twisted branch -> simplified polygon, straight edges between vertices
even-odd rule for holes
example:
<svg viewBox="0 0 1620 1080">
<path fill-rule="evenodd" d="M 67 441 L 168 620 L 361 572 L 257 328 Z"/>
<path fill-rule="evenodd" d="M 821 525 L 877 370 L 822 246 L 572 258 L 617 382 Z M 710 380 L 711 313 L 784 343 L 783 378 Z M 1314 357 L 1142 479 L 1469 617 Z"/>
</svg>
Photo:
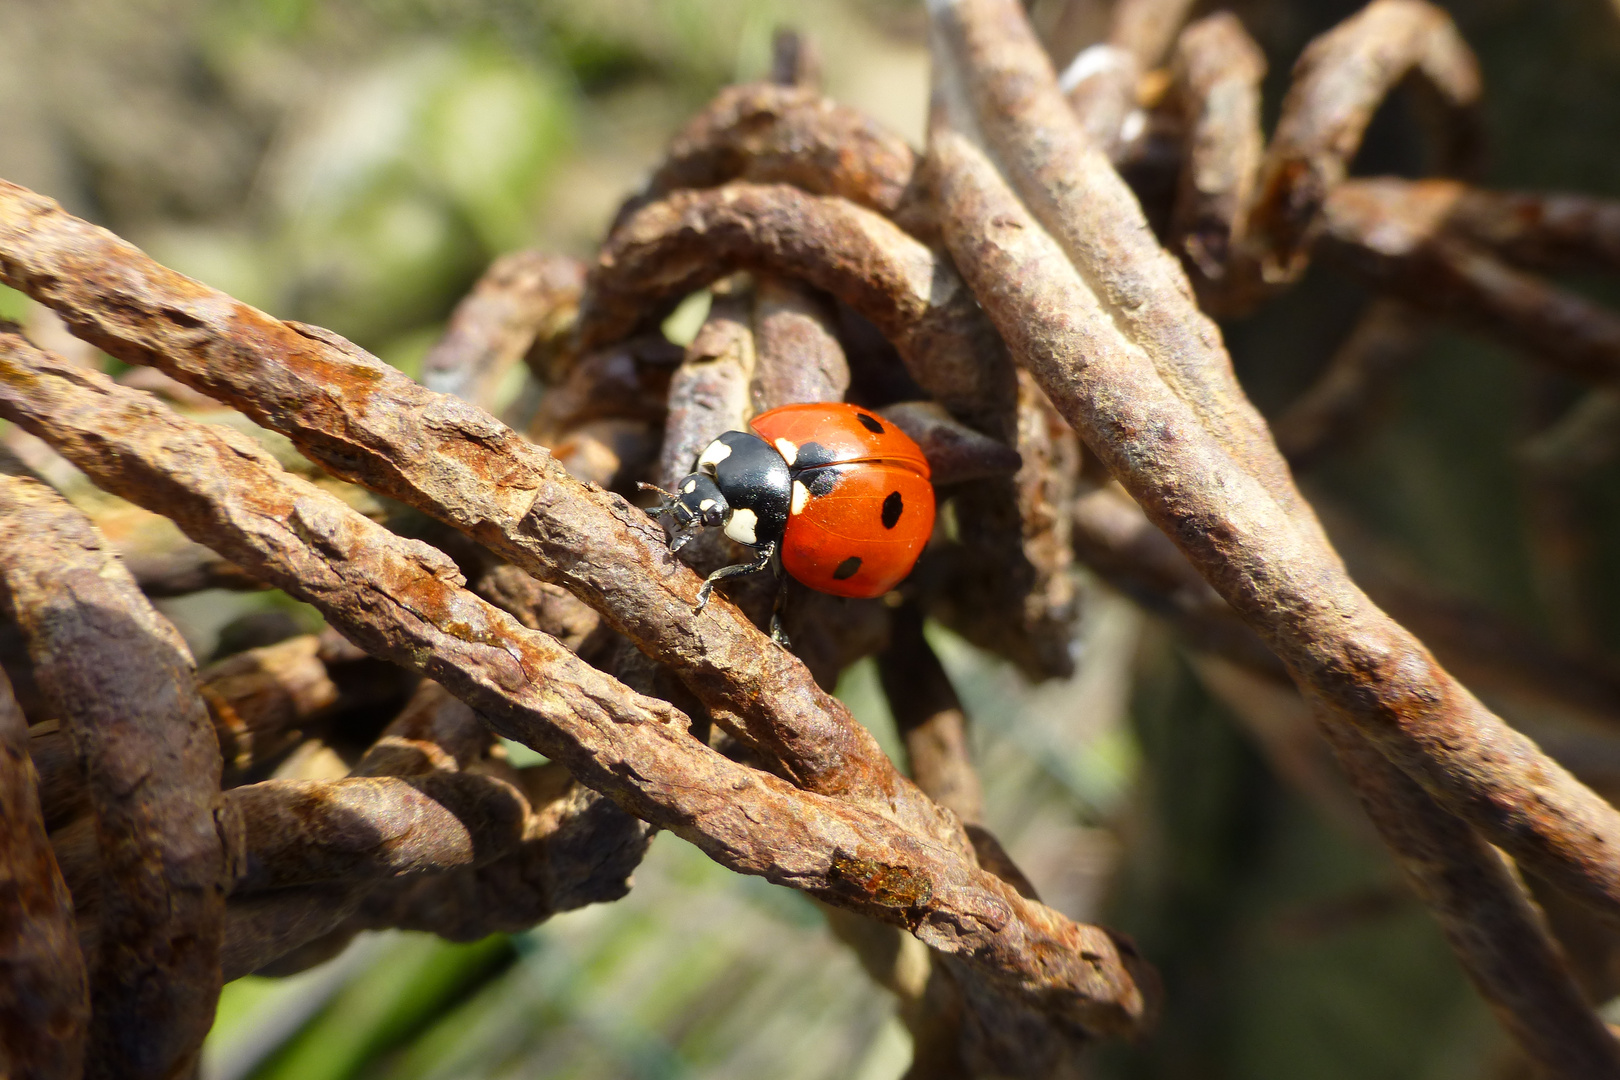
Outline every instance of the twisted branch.
<svg viewBox="0 0 1620 1080">
<path fill-rule="evenodd" d="M 958 0 L 935 6 L 936 34 L 951 47 L 930 142 L 931 166 L 937 170 L 944 232 L 953 255 L 1020 364 L 1032 371 L 1060 409 L 1161 530 L 1170 536 L 1207 581 L 1286 663 L 1294 677 L 1321 706 L 1335 737 L 1353 748 L 1366 740 L 1442 806 L 1610 918 L 1620 913 L 1620 815 L 1491 713 L 1445 672 L 1412 636 L 1382 613 L 1353 585 L 1234 384 L 1218 336 L 1192 337 L 1184 327 L 1204 328 L 1184 280 L 1150 236 L 1122 183 L 1067 113 L 1049 66 L 1015 5 L 997 0 Z M 965 122 L 981 129 L 1010 172 L 1011 186 L 976 146 L 952 128 Z M 1604 1032 L 1581 1043 L 1602 1048 L 1605 1071 L 1620 1071 L 1620 1054 Z M 1491 967 L 1454 935 L 1465 964 L 1484 982 Z M 1564 1019 L 1601 1033 L 1599 1021 L 1583 1007 Z M 1522 928 L 1550 957 L 1553 948 L 1534 924 Z M 1094 231 L 1083 227 L 1098 206 L 1111 212 Z M 1554 959 L 1542 968 L 1555 981 L 1568 978 Z M 1579 1004 L 1578 994 L 1566 987 L 1554 999 Z"/>
<path fill-rule="evenodd" d="M 228 868 L 214 813 L 221 764 L 211 722 L 196 689 L 192 658 L 173 627 L 153 610 L 89 521 L 52 490 L 29 478 L 0 475 L 0 590 L 14 620 L 22 627 L 39 685 L 73 742 L 94 813 L 94 836 L 99 852 L 99 943 L 89 964 L 92 1011 L 85 1063 L 91 1075 L 166 1077 L 190 1067 L 210 1026 L 220 986 L 219 956 Z"/>
<path fill-rule="evenodd" d="M 648 656 L 672 669 L 720 722 L 805 790 L 856 800 L 951 843 L 957 828 L 895 770 L 878 745 L 837 700 L 815 686 L 804 667 L 757 630 L 735 606 L 721 601 L 692 616 L 700 579 L 668 554 L 660 528 L 621 499 L 575 481 L 548 455 L 475 408 L 426 390 L 337 336 L 318 329 L 284 324 L 154 263 L 136 249 L 21 187 L 0 182 L 0 279 L 56 307 L 75 332 L 128 362 L 149 364 L 234 406 L 289 439 L 325 468 L 440 519 L 536 577 L 562 585 L 595 609 Z"/>
<path fill-rule="evenodd" d="M 1025 897 L 925 831 L 912 832 L 860 805 L 802 790 L 723 758 L 688 734 L 689 719 L 666 702 L 637 694 L 462 589 L 456 569 L 431 548 L 395 537 L 279 467 L 234 433 L 187 423 L 101 377 L 54 361 L 14 335 L 6 335 L 0 369 L 0 413 L 46 439 L 103 487 L 171 516 L 188 534 L 318 608 L 332 624 L 369 652 L 430 676 L 483 715 L 496 730 L 539 749 L 637 816 L 682 835 L 731 869 L 802 889 L 825 900 L 905 927 L 934 948 L 959 958 L 982 978 L 1055 1017 L 1097 1032 L 1129 1032 L 1141 1021 L 1147 1005 L 1131 974 L 1135 953 L 1100 929 L 1076 925 Z"/>
<path fill-rule="evenodd" d="M 0 820 L 6 823 L 0 830 L 0 1074 L 66 1080 L 82 1075 L 90 1007 L 84 961 L 75 932 L 72 899 L 52 854 L 40 814 L 29 756 L 26 723 L 6 680 L 0 675 Z"/>
</svg>

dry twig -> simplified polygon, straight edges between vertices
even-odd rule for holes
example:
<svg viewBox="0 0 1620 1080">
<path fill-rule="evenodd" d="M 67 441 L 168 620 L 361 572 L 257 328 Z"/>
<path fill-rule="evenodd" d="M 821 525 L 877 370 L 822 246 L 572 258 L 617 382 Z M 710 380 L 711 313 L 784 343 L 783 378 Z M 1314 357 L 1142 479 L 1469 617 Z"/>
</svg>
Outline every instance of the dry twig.
<svg viewBox="0 0 1620 1080">
<path fill-rule="evenodd" d="M 1120 0 L 1108 42 L 1081 53 L 1060 86 L 1014 0 L 932 0 L 938 87 L 926 170 L 899 139 L 814 92 L 814 52 L 792 35 L 777 39 L 777 83 L 730 88 L 685 129 L 646 188 L 626 205 L 592 269 L 527 253 L 500 261 L 463 303 L 427 365 L 427 391 L 328 331 L 278 321 L 164 268 L 29 191 L 0 182 L 0 279 L 53 307 L 83 339 L 162 374 L 145 378 L 176 402 L 200 391 L 284 435 L 324 470 L 405 504 L 410 540 L 377 526 L 228 431 L 205 428 L 0 330 L 0 414 L 41 436 L 104 487 L 175 520 L 200 545 L 136 567 L 151 595 L 276 585 L 311 603 L 364 651 L 427 681 L 345 780 L 273 779 L 220 794 L 206 701 L 234 784 L 347 705 L 310 637 L 240 655 L 192 680 L 189 660 L 80 517 L 32 481 L 0 476 L 0 573 L 32 646 L 32 664 L 8 654 L 23 705 L 52 721 L 29 732 L 52 843 L 92 955 L 91 1067 L 104 1069 L 142 1023 L 146 1073 L 186 1067 L 223 973 L 307 967 L 366 927 L 405 926 L 466 940 L 622 894 L 654 826 L 672 829 L 728 867 L 802 889 L 834 906 L 874 974 L 901 994 L 923 1072 L 1051 1076 L 1091 1035 L 1138 1033 L 1152 1014 L 1151 973 L 1117 937 L 1051 913 L 985 830 L 959 702 L 921 632 L 925 611 L 1041 675 L 1069 670 L 1072 552 L 1183 630 L 1211 686 L 1289 704 L 1288 755 L 1311 707 L 1370 816 L 1484 995 L 1531 1059 L 1558 1075 L 1620 1075 L 1620 1050 L 1579 995 L 1522 887 L 1491 843 L 1612 920 L 1620 916 L 1620 815 L 1479 703 L 1353 583 L 1232 371 L 1221 337 L 1108 159 L 1139 160 L 1175 117 L 1185 160 L 1167 230 L 1209 310 L 1241 311 L 1298 277 L 1316 247 L 1410 305 L 1378 300 L 1319 381 L 1277 426 L 1284 452 L 1298 462 L 1341 439 L 1420 340 L 1417 309 L 1486 327 L 1608 392 L 1620 369 L 1620 321 L 1514 268 L 1616 267 L 1620 216 L 1603 200 L 1482 193 L 1448 181 L 1346 181 L 1346 170 L 1377 104 L 1409 74 L 1439 103 L 1441 168 L 1464 169 L 1475 151 L 1476 64 L 1446 15 L 1422 0 L 1377 0 L 1306 51 L 1268 150 L 1258 126 L 1264 59 L 1233 16 L 1213 15 L 1180 34 L 1168 74 L 1156 72 L 1191 5 L 1184 0 Z M 923 442 L 955 519 L 891 609 L 795 591 L 788 622 L 805 662 L 767 643 L 760 587 L 692 613 L 698 579 L 668 554 L 660 528 L 604 487 L 674 481 L 713 436 L 781 403 L 841 399 L 852 386 Z M 1614 679 L 1396 582 L 1374 592 L 1467 678 L 1605 721 L 1616 715 Z M 881 667 L 920 791 L 822 686 L 888 640 Z M 555 458 L 480 411 L 522 354 L 548 391 L 527 429 Z M 684 358 L 648 329 L 675 299 L 736 271 Z M 184 721 L 161 732 L 150 714 L 90 724 L 105 680 L 153 687 Z M 73 957 L 60 882 L 35 873 L 43 947 Z M 851 912 L 909 930 L 936 951 L 927 984 L 893 932 L 856 934 Z M 539 748 L 557 761 L 521 772 L 490 752 L 491 729 Z M 0 760 L 27 798 L 28 767 L 0 696 Z M 1122 486 L 1081 491 L 1077 431 Z M 130 778 L 135 745 L 181 761 L 161 783 Z M 176 975 L 120 995 L 135 949 Z M 70 977 L 55 1002 L 70 1058 L 83 1011 Z M 115 664 L 104 634 L 108 612 L 145 633 Z M 170 957 L 176 916 L 202 928 L 192 953 Z M 44 527 L 73 538 L 62 554 L 15 541 Z M 873 345 L 830 297 L 878 327 L 889 343 Z M 733 739 L 730 761 L 706 743 L 711 718 Z M 37 965 L 39 954 L 0 941 L 0 961 Z M 38 828 L 11 839 L 47 867 Z M 698 542 L 682 553 L 701 564 L 727 553 Z M 154 881 L 151 866 L 178 857 L 185 871 Z M 46 580 L 66 566 L 82 597 Z"/>
<path fill-rule="evenodd" d="M 757 350 L 753 331 L 751 291 L 719 295 L 670 382 L 670 410 L 666 420 L 659 458 L 654 473 L 654 484 L 670 491 L 679 479 L 692 471 L 700 453 L 722 432 L 745 429 L 755 411 L 751 391 L 756 376 Z"/>
<path fill-rule="evenodd" d="M 279 468 L 239 437 L 189 424 L 89 373 L 52 361 L 14 335 L 6 338 L 0 412 L 47 440 L 103 487 L 168 514 L 192 536 L 312 604 L 368 652 L 419 670 L 479 710 L 496 729 L 541 750 L 642 818 L 691 840 L 725 866 L 806 890 L 823 899 L 904 926 L 934 948 L 957 957 L 987 982 L 1087 1031 L 1128 1033 L 1141 1021 L 1147 1004 L 1131 975 L 1135 954 L 1102 930 L 1076 925 L 1024 897 L 935 836 L 930 821 L 914 832 L 860 805 L 808 792 L 728 761 L 691 737 L 688 719 L 667 703 L 638 695 L 460 588 L 459 575 L 437 551 L 394 536 Z"/>
<path fill-rule="evenodd" d="M 1363 806 L 1417 894 L 1434 914 L 1468 975 L 1505 1028 L 1531 1060 L 1553 1077 L 1620 1076 L 1620 1043 L 1584 999 L 1534 905 L 1501 855 L 1458 818 L 1439 807 L 1427 793 L 1364 741 L 1332 723 L 1323 726 Z"/>
<path fill-rule="evenodd" d="M 1375 107 L 1408 74 L 1420 76 L 1440 110 L 1438 166 L 1449 174 L 1473 168 L 1479 151 L 1477 107 L 1482 88 L 1477 63 L 1446 12 L 1422 0 L 1374 0 L 1358 14 L 1312 42 L 1295 66 L 1293 82 L 1256 182 L 1256 202 L 1246 217 L 1249 239 L 1267 284 L 1296 280 L 1306 263 L 1311 229 L 1327 196 L 1343 180 Z"/>
<path fill-rule="evenodd" d="M 771 643 L 729 603 L 711 603 L 697 619 L 692 616 L 699 580 L 668 555 L 660 528 L 624 501 L 572 479 L 546 454 L 474 408 L 430 392 L 333 334 L 281 323 L 158 265 L 112 235 L 63 213 L 55 204 L 14 185 L 0 185 L 0 278 L 60 307 L 79 333 L 125 360 L 151 364 L 224 400 L 292 439 L 311 460 L 457 527 L 503 558 L 580 596 L 650 657 L 673 669 L 721 722 L 806 790 L 860 800 L 947 841 L 955 829 L 893 769 L 876 742 L 834 698 L 815 687 L 802 665 Z"/>
<path fill-rule="evenodd" d="M 968 750 L 965 714 L 945 671 L 924 637 L 921 615 L 913 609 L 903 609 L 896 617 L 892 645 L 879 656 L 879 669 L 885 694 L 906 747 L 910 774 L 927 794 L 971 825 L 983 820 L 983 792 Z"/>
<path fill-rule="evenodd" d="M 628 891 L 630 875 L 642 861 L 653 830 L 598 793 L 574 781 L 562 767 L 552 764 L 521 771 L 516 777 L 533 808 L 521 843 L 514 852 L 486 866 L 467 866 L 447 873 L 386 883 L 368 895 L 347 925 L 350 930 L 387 927 L 429 931 L 453 941 L 474 941 L 493 933 L 525 930 L 553 915 L 590 904 L 618 899 Z"/>
<path fill-rule="evenodd" d="M 1084 1033 L 1047 1024 L 1025 1003 L 996 992 L 956 964 L 934 964 L 926 984 L 908 976 L 905 951 L 855 936 L 855 943 L 869 971 L 901 998 L 901 1012 L 915 1042 L 913 1071 L 921 1075 L 1039 1077 L 1061 1076 L 1086 1040 Z M 881 682 L 905 743 L 910 773 L 930 796 L 957 813 L 965 823 L 981 865 L 991 868 L 1028 898 L 1037 898 L 1033 887 L 982 823 L 982 789 L 967 746 L 966 716 L 947 675 L 924 636 L 921 614 L 909 606 L 896 614 L 892 644 L 878 657 Z M 853 936 L 835 920 L 832 925 L 848 939 Z"/>
<path fill-rule="evenodd" d="M 228 977 L 268 967 L 286 975 L 329 957 L 361 929 L 395 926 L 434 930 L 458 941 L 527 928 L 562 910 L 623 896 L 649 837 L 647 828 L 592 792 L 534 791 L 476 771 L 491 743 L 490 732 L 472 710 L 432 682 L 424 682 L 413 700 L 385 731 L 347 780 L 321 783 L 275 781 L 231 792 L 248 824 L 244 841 L 244 875 L 231 901 L 223 963 Z M 507 879 L 547 882 L 538 902 L 513 895 Z M 583 832 L 591 838 L 593 859 L 570 858 L 565 837 Z M 278 820 L 272 830 L 252 826 L 255 813 Z"/>
<path fill-rule="evenodd" d="M 900 402 L 881 409 L 882 414 L 918 443 L 929 463 L 933 482 L 939 487 L 949 487 L 972 480 L 1011 476 L 1021 467 L 1022 460 L 1017 451 L 1002 442 L 988 437 L 953 419 L 943 407 L 932 401 Z"/>
<path fill-rule="evenodd" d="M 381 879 L 485 865 L 515 850 L 523 835 L 528 806 L 513 787 L 492 776 L 425 771 L 412 777 L 359 775 L 336 780 L 275 779 L 232 789 L 222 797 L 220 816 L 232 825 L 227 834 L 234 875 L 232 894 L 264 892 L 312 884 L 337 884 L 361 893 Z M 53 835 L 59 862 L 80 908 L 98 908 L 99 853 L 88 831 L 72 825 Z"/>
<path fill-rule="evenodd" d="M 75 930 L 72 899 L 54 860 L 39 811 L 29 754 L 26 723 L 5 679 L 0 676 L 0 820 L 6 824 L 0 830 L 0 1074 L 44 1080 L 69 1080 L 82 1074 L 90 1006 L 84 961 Z"/>
<path fill-rule="evenodd" d="M 1576 270 L 1620 271 L 1620 201 L 1573 193 L 1496 192 L 1466 186 L 1454 181 L 1430 180 L 1423 185 L 1436 193 L 1451 189 L 1450 204 L 1444 215 L 1444 228 L 1452 234 L 1485 247 L 1512 264 L 1549 272 Z"/>
<path fill-rule="evenodd" d="M 1193 23 L 1178 37 L 1173 61 L 1171 98 L 1185 131 L 1185 158 L 1171 222 L 1171 245 L 1184 256 L 1204 306 L 1218 314 L 1228 305 L 1232 287 L 1226 280 L 1236 244 L 1243 237 L 1264 150 L 1261 122 L 1260 84 L 1266 69 L 1263 55 L 1234 15 L 1222 12 Z"/>
<path fill-rule="evenodd" d="M 1620 815 L 1485 709 L 1435 663 L 1418 641 L 1378 610 L 1351 582 L 1235 383 L 1217 335 L 1191 306 L 1189 289 L 1168 256 L 1152 242 L 1129 193 L 1065 108 L 1049 65 L 1015 5 L 1001 0 L 956 0 L 935 6 L 936 34 L 949 46 L 929 152 L 940 186 L 943 229 L 955 259 L 1021 365 L 1031 370 L 1088 444 L 1213 587 L 1283 660 L 1323 711 L 1338 740 L 1367 740 L 1439 802 L 1527 864 L 1613 918 L 1620 892 Z M 1010 184 L 952 124 L 981 128 L 1010 175 Z M 1597 1023 L 1585 1008 L 1565 1018 L 1573 1028 Z M 1512 1000 L 1508 987 L 1495 987 L 1496 1000 Z"/>
<path fill-rule="evenodd" d="M 212 727 L 196 688 L 191 655 L 171 625 L 154 611 L 85 517 L 38 481 L 11 475 L 0 477 L 0 579 L 11 615 L 23 629 L 39 685 L 73 741 L 92 805 L 100 857 L 99 942 L 89 965 L 92 1012 L 85 1065 L 92 1075 L 166 1077 L 190 1067 L 207 1032 L 221 983 L 218 963 L 228 871 L 213 811 L 221 766 Z"/>
<path fill-rule="evenodd" d="M 1020 146 L 1046 148 L 1054 157 L 1031 160 L 1019 175 L 1043 197 L 1036 205 L 1054 220 L 1056 240 L 1017 200 L 982 154 L 962 137 L 940 128 L 932 145 L 940 170 L 946 231 L 953 252 L 1013 350 L 1146 512 L 1311 690 L 1439 798 L 1528 865 L 1610 912 L 1620 900 L 1620 816 L 1481 706 L 1437 665 L 1417 641 L 1377 610 L 1349 580 L 1252 409 L 1236 387 L 1217 334 L 1194 340 L 1183 327 L 1207 328 L 1169 257 L 1151 241 L 1107 161 L 1085 147 L 1056 94 L 1027 101 L 998 97 L 999 80 L 1050 69 L 1027 30 L 991 0 L 954 5 L 945 20 L 968 61 L 960 68 L 982 95 L 979 123 L 997 122 L 1004 140 L 1026 127 Z M 1040 181 L 1061 146 L 1076 169 L 1064 183 L 1072 209 Z M 1082 242 L 1081 224 L 1095 206 L 1120 206 L 1121 216 Z M 1126 309 L 1117 298 L 1127 293 L 1152 300 Z"/>
<path fill-rule="evenodd" d="M 302 635 L 277 644 L 244 651 L 208 666 L 199 673 L 198 689 L 208 710 L 223 759 L 222 783 L 233 787 L 302 740 L 303 729 L 349 712 L 386 705 L 410 691 L 402 672 L 389 667 L 394 678 L 377 679 L 367 668 L 382 667 L 368 658 L 344 662 L 323 657 L 323 643 L 317 635 Z M 40 796 L 47 826 L 53 829 L 88 810 L 86 787 L 68 736 L 54 720 L 30 728 L 30 753 L 38 772 Z"/>
<path fill-rule="evenodd" d="M 1008 434 L 1015 395 L 1012 371 L 1003 363 L 1000 343 L 949 264 L 886 219 L 839 197 L 810 195 L 793 187 L 734 182 L 715 189 L 676 192 L 637 211 L 612 232 L 589 279 L 581 319 L 581 341 L 587 348 L 631 333 L 660 302 L 676 299 L 736 269 L 750 269 L 802 280 L 844 301 L 877 326 L 893 342 L 918 385 L 957 416 L 991 435 Z"/>
<path fill-rule="evenodd" d="M 680 350 L 656 334 L 619 342 L 577 358 L 558 379 L 549 385 L 527 430 L 533 440 L 560 453 L 565 439 L 592 421 L 628 421 L 657 426 L 664 424 L 671 372 L 681 359 Z"/>
<path fill-rule="evenodd" d="M 496 261 L 454 311 L 445 334 L 423 360 L 423 383 L 431 389 L 455 395 L 481 407 L 491 407 L 504 375 L 534 346 L 540 350 L 535 364 L 545 370 L 547 347 L 571 330 L 583 281 L 584 268 L 575 260 L 531 252 L 518 252 Z"/>
<path fill-rule="evenodd" d="M 827 101 L 814 88 L 761 83 L 727 87 L 673 139 L 663 162 L 642 191 L 621 210 L 613 232 L 646 205 L 679 190 L 713 188 L 737 179 L 759 184 L 788 184 L 810 194 L 837 196 L 891 217 L 902 207 L 915 165 L 914 154 L 904 141 L 875 124 L 861 112 Z"/>
<path fill-rule="evenodd" d="M 1602 731 L 1620 730 L 1620 679 L 1609 665 L 1547 647 L 1536 634 L 1485 609 L 1403 574 L 1341 515 L 1333 515 L 1333 533 L 1358 579 L 1378 603 L 1418 634 L 1448 668 L 1518 718 L 1564 717 L 1594 736 L 1574 739 L 1565 745 L 1585 752 L 1557 752 L 1560 762 L 1580 776 L 1609 758 Z M 1170 624 L 1196 653 L 1221 657 L 1274 683 L 1293 688 L 1285 668 L 1259 638 L 1211 588 L 1172 543 L 1119 488 L 1112 486 L 1089 491 L 1075 503 L 1075 543 L 1078 557 L 1106 581 Z"/>
<path fill-rule="evenodd" d="M 132 552 L 124 556 L 124 563 L 144 593 L 153 599 L 180 596 L 208 589 L 253 591 L 261 589 L 265 586 L 232 564 L 199 545 L 191 545 L 180 549 L 161 552 Z"/>
<path fill-rule="evenodd" d="M 1324 207 L 1319 251 L 1393 294 L 1409 297 L 1413 303 L 1504 339 L 1556 371 L 1591 383 L 1620 380 L 1620 316 L 1569 290 L 1559 288 L 1512 267 L 1482 247 L 1451 234 L 1445 224 L 1458 192 L 1449 182 L 1381 180 L 1347 181 L 1333 190 Z"/>
<path fill-rule="evenodd" d="M 1316 379 L 1272 425 L 1279 449 L 1295 469 L 1304 468 L 1353 438 L 1382 403 L 1392 377 L 1410 366 L 1429 339 L 1425 324 L 1410 304 L 1394 298 L 1381 298 L 1372 302 Z"/>
</svg>

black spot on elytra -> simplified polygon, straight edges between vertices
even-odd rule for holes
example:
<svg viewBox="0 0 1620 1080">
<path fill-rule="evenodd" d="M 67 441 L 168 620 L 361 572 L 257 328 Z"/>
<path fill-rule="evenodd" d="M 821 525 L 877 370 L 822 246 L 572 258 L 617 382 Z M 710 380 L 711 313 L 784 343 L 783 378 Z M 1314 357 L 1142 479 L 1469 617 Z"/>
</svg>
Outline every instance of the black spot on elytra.
<svg viewBox="0 0 1620 1080">
<path fill-rule="evenodd" d="M 838 469 L 830 468 L 821 470 L 814 475 L 807 486 L 810 494 L 814 498 L 818 498 L 828 495 L 837 485 L 841 477 Z"/>
<path fill-rule="evenodd" d="M 875 434 L 883 434 L 885 430 L 884 426 L 874 417 L 866 413 L 862 412 L 856 414 L 859 422 L 868 430 Z"/>
<path fill-rule="evenodd" d="M 904 508 L 901 493 L 897 490 L 890 493 L 883 501 L 881 513 L 881 519 L 883 526 L 887 529 L 893 529 L 903 513 Z"/>
<path fill-rule="evenodd" d="M 835 455 L 823 444 L 812 440 L 804 443 L 798 447 L 793 467 L 797 471 L 804 471 L 824 466 L 833 463 Z"/>
<path fill-rule="evenodd" d="M 861 567 L 862 559 L 857 556 L 850 556 L 841 562 L 834 570 L 832 576 L 836 580 L 846 580 L 856 574 Z"/>
</svg>

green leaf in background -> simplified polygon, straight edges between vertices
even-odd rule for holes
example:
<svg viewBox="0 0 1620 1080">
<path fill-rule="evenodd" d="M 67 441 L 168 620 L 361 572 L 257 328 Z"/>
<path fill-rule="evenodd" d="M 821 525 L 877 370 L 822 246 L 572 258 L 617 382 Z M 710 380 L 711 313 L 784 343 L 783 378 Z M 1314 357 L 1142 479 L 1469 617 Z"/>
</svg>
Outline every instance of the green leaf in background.
<svg viewBox="0 0 1620 1080">
<path fill-rule="evenodd" d="M 409 1039 L 426 1023 L 449 1008 L 471 991 L 511 964 L 516 954 L 506 936 L 498 935 L 473 944 L 454 945 L 427 935 L 401 935 L 383 957 L 341 989 L 323 1010 L 254 1075 L 255 1080 L 340 1080 L 360 1074 L 362 1067 Z"/>
<path fill-rule="evenodd" d="M 542 205 L 546 175 L 572 142 L 572 106 L 565 83 L 542 64 L 521 58 L 494 43 L 475 43 L 462 48 L 446 77 L 433 86 L 424 103 L 419 139 L 425 170 L 469 223 L 487 251 L 498 252 L 521 246 L 531 236 L 531 221 Z"/>
<path fill-rule="evenodd" d="M 606 43 L 614 41 L 619 56 L 636 55 L 682 92 L 696 93 L 698 100 L 726 82 L 741 77 L 758 77 L 759 71 L 738 71 L 739 52 L 748 52 L 756 24 L 764 23 L 767 47 L 770 29 L 793 11 L 793 6 L 774 0 L 553 0 L 543 6 L 549 23 L 560 41 L 571 43 L 592 42 L 587 58 L 611 53 Z"/>
<path fill-rule="evenodd" d="M 471 1080 L 483 1077 L 526 1076 L 580 1080 L 755 1080 L 849 1080 L 878 1061 L 873 1080 L 899 1075 L 909 1050 L 886 1028 L 893 1013 L 892 999 L 865 979 L 852 955 L 829 937 L 819 910 L 799 893 L 729 873 L 679 838 L 660 833 L 625 899 L 558 916 L 513 940 L 520 960 L 456 1007 L 446 1010 L 395 1054 L 364 1075 L 399 1080 Z"/>
<path fill-rule="evenodd" d="M 22 318 L 26 310 L 28 301 L 25 295 L 0 284 L 0 318 L 16 321 Z"/>
<path fill-rule="evenodd" d="M 440 323 L 455 299 L 496 254 L 531 243 L 550 174 L 571 145 L 576 105 L 572 86 L 541 57 L 520 52 L 481 33 L 464 39 L 401 39 L 386 43 L 354 69 L 327 73 L 325 93 L 289 112 L 258 176 L 252 240 L 232 245 L 228 233 L 204 239 L 177 227 L 160 233 L 154 252 L 183 269 L 267 307 L 275 313 L 327 326 L 373 349 L 399 334 Z"/>
<path fill-rule="evenodd" d="M 686 296 L 664 320 L 660 329 L 668 340 L 683 347 L 690 345 L 697 335 L 707 317 L 712 305 L 713 295 L 709 289 L 703 289 Z"/>
</svg>

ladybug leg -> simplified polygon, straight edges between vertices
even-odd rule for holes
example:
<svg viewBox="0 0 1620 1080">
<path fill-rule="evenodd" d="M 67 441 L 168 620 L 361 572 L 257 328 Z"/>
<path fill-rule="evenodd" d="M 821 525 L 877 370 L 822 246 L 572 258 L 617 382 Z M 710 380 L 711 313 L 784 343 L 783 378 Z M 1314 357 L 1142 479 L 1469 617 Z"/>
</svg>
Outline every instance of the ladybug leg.
<svg viewBox="0 0 1620 1080">
<path fill-rule="evenodd" d="M 697 530 L 691 526 L 685 527 L 677 524 L 666 530 L 666 538 L 668 549 L 671 553 L 677 552 L 690 541 Z M 672 508 L 655 508 L 648 510 L 649 515 L 658 519 L 660 515 L 670 513 Z"/>
<path fill-rule="evenodd" d="M 639 482 L 637 486 L 640 490 L 653 492 L 661 496 L 664 501 L 657 505 L 647 508 L 645 512 L 655 520 L 660 520 L 666 515 L 673 514 L 680 496 L 649 483 Z M 677 552 L 692 538 L 692 530 L 684 529 L 678 523 L 672 528 L 667 529 L 667 541 L 669 552 Z"/>
<path fill-rule="evenodd" d="M 769 626 L 771 639 L 780 646 L 791 651 L 792 645 L 784 627 L 783 616 L 786 608 L 788 589 L 786 580 L 779 581 L 779 587 Z"/>
<path fill-rule="evenodd" d="M 700 587 L 697 603 L 693 610 L 694 615 L 701 612 L 706 605 L 716 583 L 727 578 L 755 573 L 768 567 L 775 554 L 777 546 L 776 541 L 771 541 L 759 548 L 759 554 L 753 562 L 722 567 L 709 575 Z"/>
</svg>

